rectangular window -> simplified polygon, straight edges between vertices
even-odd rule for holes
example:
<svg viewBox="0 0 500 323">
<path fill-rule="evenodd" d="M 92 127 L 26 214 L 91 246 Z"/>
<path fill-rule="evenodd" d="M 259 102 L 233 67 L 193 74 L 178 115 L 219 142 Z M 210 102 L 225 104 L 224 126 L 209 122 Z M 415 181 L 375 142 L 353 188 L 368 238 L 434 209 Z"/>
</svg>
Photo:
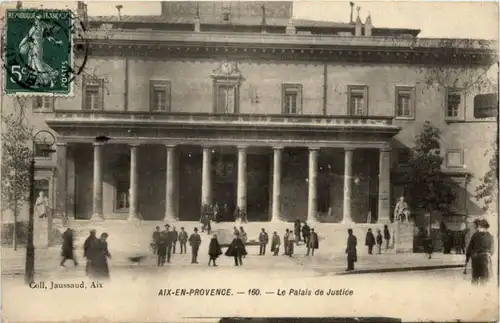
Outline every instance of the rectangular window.
<svg viewBox="0 0 500 323">
<path fill-rule="evenodd" d="M 216 84 L 216 100 L 215 113 L 226 114 L 231 114 L 236 113 L 236 107 L 237 99 L 236 90 L 235 86 L 227 84 Z"/>
<path fill-rule="evenodd" d="M 124 211 L 128 209 L 129 207 L 129 191 L 130 185 L 128 181 L 118 181 L 116 184 L 116 199 L 115 203 L 117 212 L 118 211 Z"/>
<path fill-rule="evenodd" d="M 92 79 L 84 81 L 83 98 L 83 110 L 92 111 L 103 110 L 104 100 L 103 93 L 104 95 L 104 84 L 102 79 Z"/>
<path fill-rule="evenodd" d="M 451 119 L 451 120 L 460 118 L 460 117 L 462 113 L 462 94 L 460 90 L 454 89 L 448 89 L 447 92 L 446 96 L 445 115 L 446 119 Z"/>
<path fill-rule="evenodd" d="M 171 81 L 162 81 L 154 80 L 150 82 L 150 112 L 170 112 L 171 92 Z"/>
<path fill-rule="evenodd" d="M 282 89 L 282 101 L 283 111 L 282 109 L 283 114 L 292 115 L 302 114 L 302 85 L 298 84 L 283 84 Z"/>
<path fill-rule="evenodd" d="M 368 116 L 368 86 L 348 86 L 348 114 L 351 116 Z"/>
<path fill-rule="evenodd" d="M 54 98 L 52 97 L 41 96 L 37 96 L 33 98 L 33 111 L 37 112 L 44 111 L 52 111 L 54 106 Z"/>
<path fill-rule="evenodd" d="M 463 150 L 459 149 L 450 149 L 446 151 L 445 161 L 446 163 L 446 167 L 453 168 L 462 168 L 464 163 L 463 160 Z"/>
<path fill-rule="evenodd" d="M 395 95 L 396 105 L 395 110 L 396 108 L 396 118 L 401 119 L 415 119 L 415 89 L 411 87 L 396 87 L 396 91 Z"/>
</svg>

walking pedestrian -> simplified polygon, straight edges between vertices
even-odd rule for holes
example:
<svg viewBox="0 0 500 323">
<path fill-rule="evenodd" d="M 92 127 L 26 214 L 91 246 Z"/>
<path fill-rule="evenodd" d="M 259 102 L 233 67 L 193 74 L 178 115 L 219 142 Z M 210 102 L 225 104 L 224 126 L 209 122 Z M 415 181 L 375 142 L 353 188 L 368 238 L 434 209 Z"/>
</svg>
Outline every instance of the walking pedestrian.
<svg viewBox="0 0 500 323">
<path fill-rule="evenodd" d="M 294 250 L 294 245 L 296 237 L 296 235 L 292 234 L 292 232 L 290 229 L 290 233 L 288 239 L 288 256 L 291 257 L 293 256 Z"/>
<path fill-rule="evenodd" d="M 96 230 L 92 229 L 89 234 L 84 243 L 84 256 L 87 260 L 85 271 L 86 275 L 89 276 L 89 269 L 91 265 L 91 262 L 96 251 L 96 247 L 98 240 L 96 236 Z"/>
<path fill-rule="evenodd" d="M 380 229 L 377 229 L 377 234 L 376 241 L 378 250 L 377 254 L 381 255 L 381 250 L 383 242 L 383 238 Z"/>
<path fill-rule="evenodd" d="M 222 251 L 216 235 L 214 234 L 210 242 L 209 247 L 208 253 L 209 255 L 209 259 L 208 266 L 210 266 L 212 261 L 214 267 L 217 266 L 216 261 L 216 260 L 222 253 Z"/>
<path fill-rule="evenodd" d="M 191 247 L 192 256 L 192 260 L 191 263 L 194 264 L 198 264 L 197 258 L 200 245 L 201 245 L 201 238 L 199 234 L 198 233 L 198 229 L 196 228 L 194 228 L 194 232 L 189 238 L 189 243 Z"/>
<path fill-rule="evenodd" d="M 298 218 L 294 223 L 294 239 L 297 244 L 298 245 L 301 240 L 301 222 Z"/>
<path fill-rule="evenodd" d="M 112 259 L 111 258 L 111 254 L 109 253 L 107 241 L 108 235 L 107 233 L 102 233 L 96 245 L 96 251 L 94 255 L 94 258 L 91 263 L 90 269 L 91 277 L 100 280 L 109 279 L 110 275 L 108 263 L 108 258 Z"/>
<path fill-rule="evenodd" d="M 177 232 L 175 225 L 172 231 L 172 237 L 173 241 L 172 246 L 172 253 L 175 254 L 176 252 L 176 247 L 179 236 L 178 230 Z"/>
<path fill-rule="evenodd" d="M 472 283 L 478 285 L 482 285 L 488 282 L 492 275 L 492 262 L 491 257 L 493 253 L 493 249 L 494 241 L 492 235 L 488 232 L 489 224 L 486 219 L 477 219 L 474 223 L 476 230 L 472 236 L 466 251 L 466 259 L 464 272 L 466 275 L 466 270 L 469 260 L 471 260 L 472 276 Z"/>
<path fill-rule="evenodd" d="M 73 232 L 70 228 L 66 228 L 68 229 L 63 233 L 62 238 L 63 238 L 62 249 L 62 259 L 60 263 L 60 266 L 64 267 L 64 264 L 66 260 L 72 260 L 74 264 L 75 267 L 79 265 L 74 254 L 74 237 Z"/>
<path fill-rule="evenodd" d="M 357 239 L 355 235 L 354 236 L 353 231 L 352 229 L 348 229 L 348 234 L 346 251 L 345 252 L 347 255 L 347 267 L 346 271 L 350 271 L 354 270 L 354 263 L 357 262 Z"/>
<path fill-rule="evenodd" d="M 311 232 L 311 228 L 308 226 L 306 222 L 304 222 L 304 225 L 302 227 L 302 234 L 304 242 L 307 244 Z"/>
<path fill-rule="evenodd" d="M 371 228 L 369 228 L 366 234 L 365 243 L 365 244 L 368 248 L 368 254 L 372 255 L 373 247 L 375 244 L 375 238 L 372 232 Z"/>
<path fill-rule="evenodd" d="M 234 238 L 229 247 L 226 251 L 226 256 L 233 257 L 235 262 L 235 266 L 242 266 L 242 259 L 247 253 L 245 247 L 245 245 L 240 237 L 240 233 L 237 233 Z"/>
<path fill-rule="evenodd" d="M 288 255 L 289 246 L 288 242 L 291 234 L 290 233 L 289 229 L 286 229 L 284 237 L 284 254 L 282 255 Z"/>
<path fill-rule="evenodd" d="M 151 250 L 152 248 L 153 254 L 155 254 L 157 253 L 158 245 L 161 233 L 160 231 L 160 227 L 158 226 L 156 226 L 155 230 L 152 235 Z"/>
<path fill-rule="evenodd" d="M 161 231 L 159 235 L 157 242 L 157 266 L 164 266 L 165 262 L 166 262 L 167 250 L 167 234 L 165 231 Z"/>
</svg>

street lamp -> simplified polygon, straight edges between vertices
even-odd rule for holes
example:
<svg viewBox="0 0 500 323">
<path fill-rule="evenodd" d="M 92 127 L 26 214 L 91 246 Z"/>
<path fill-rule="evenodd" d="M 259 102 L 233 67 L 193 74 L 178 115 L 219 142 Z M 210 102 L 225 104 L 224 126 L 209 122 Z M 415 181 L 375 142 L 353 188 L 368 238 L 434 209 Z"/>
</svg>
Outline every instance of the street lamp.
<svg viewBox="0 0 500 323">
<path fill-rule="evenodd" d="M 50 147 L 56 142 L 55 136 L 50 132 L 46 130 L 40 130 L 33 136 L 32 151 L 29 169 L 29 181 L 30 185 L 29 204 L 29 215 L 27 245 L 26 252 L 25 275 L 25 283 L 29 284 L 34 281 L 34 264 L 35 258 L 34 235 L 34 217 L 35 179 L 35 151 L 37 142 L 36 141 L 37 137 L 41 135 L 46 135 L 40 144 L 40 150 L 45 152 L 52 153 L 56 151 Z"/>
</svg>

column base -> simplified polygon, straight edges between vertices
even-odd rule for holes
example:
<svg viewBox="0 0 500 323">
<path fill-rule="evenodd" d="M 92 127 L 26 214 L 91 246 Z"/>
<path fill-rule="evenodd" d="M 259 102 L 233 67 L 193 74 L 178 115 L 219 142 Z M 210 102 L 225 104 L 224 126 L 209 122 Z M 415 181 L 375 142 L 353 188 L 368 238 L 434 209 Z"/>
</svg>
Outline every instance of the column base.
<svg viewBox="0 0 500 323">
<path fill-rule="evenodd" d="M 134 214 L 129 214 L 127 218 L 127 221 L 132 222 L 141 222 L 143 220 L 141 215 L 137 213 L 132 213 Z"/>
<path fill-rule="evenodd" d="M 270 223 L 277 224 L 286 223 L 288 222 L 283 219 L 278 217 L 274 218 L 274 217 L 270 220 L 269 224 Z"/>
<path fill-rule="evenodd" d="M 95 213 L 91 216 L 90 220 L 93 221 L 104 221 L 104 216 L 101 214 Z"/>
<path fill-rule="evenodd" d="M 343 219 L 340 223 L 344 225 L 352 225 L 356 223 L 350 219 Z"/>
<path fill-rule="evenodd" d="M 167 224 L 172 225 L 170 224 L 175 223 L 179 221 L 175 218 L 171 216 L 165 216 L 163 220 Z"/>
</svg>

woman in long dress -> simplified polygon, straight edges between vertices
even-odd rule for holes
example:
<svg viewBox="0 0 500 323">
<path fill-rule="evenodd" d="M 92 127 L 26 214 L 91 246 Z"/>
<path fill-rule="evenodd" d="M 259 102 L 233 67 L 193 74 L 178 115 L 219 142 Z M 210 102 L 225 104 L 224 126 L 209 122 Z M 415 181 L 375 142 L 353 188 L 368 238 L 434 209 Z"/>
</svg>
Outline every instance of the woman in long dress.
<svg viewBox="0 0 500 323">
<path fill-rule="evenodd" d="M 233 257 L 235 262 L 235 266 L 242 266 L 242 258 L 247 255 L 247 251 L 246 250 L 245 245 L 240 237 L 240 233 L 236 233 L 234 238 L 229 247 L 226 251 L 225 255 L 229 257 Z"/>
<path fill-rule="evenodd" d="M 112 257 L 110 253 L 109 254 L 107 241 L 108 233 L 102 233 L 99 240 L 97 242 L 95 248 L 96 248 L 95 253 L 93 256 L 94 259 L 91 262 L 91 268 L 90 277 L 101 280 L 107 279 L 111 278 L 110 277 L 109 269 L 107 260 Z"/>
<path fill-rule="evenodd" d="M 51 89 L 55 84 L 55 79 L 59 72 L 53 68 L 44 61 L 44 50 L 43 52 L 45 38 L 51 43 L 58 46 L 62 45 L 62 41 L 54 39 L 52 35 L 57 26 L 48 23 L 41 20 L 41 16 L 36 16 L 33 26 L 30 29 L 28 33 L 21 41 L 19 45 L 19 51 L 21 55 L 27 55 L 27 64 L 36 76 L 34 87 L 50 85 Z"/>
<path fill-rule="evenodd" d="M 222 251 L 216 235 L 213 235 L 213 236 L 210 242 L 209 247 L 208 253 L 210 258 L 209 257 L 209 261 L 208 265 L 210 266 L 213 261 L 213 267 L 217 266 L 216 261 L 216 260 L 222 253 Z"/>
</svg>

